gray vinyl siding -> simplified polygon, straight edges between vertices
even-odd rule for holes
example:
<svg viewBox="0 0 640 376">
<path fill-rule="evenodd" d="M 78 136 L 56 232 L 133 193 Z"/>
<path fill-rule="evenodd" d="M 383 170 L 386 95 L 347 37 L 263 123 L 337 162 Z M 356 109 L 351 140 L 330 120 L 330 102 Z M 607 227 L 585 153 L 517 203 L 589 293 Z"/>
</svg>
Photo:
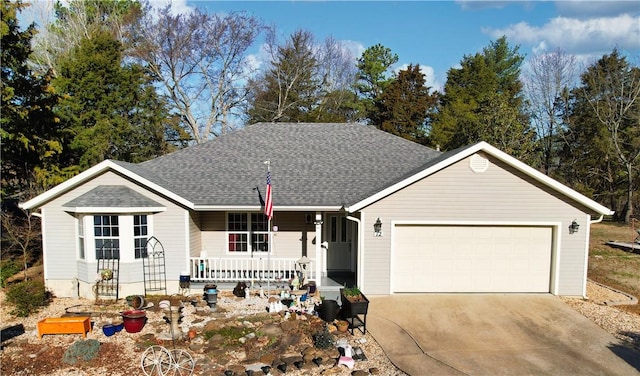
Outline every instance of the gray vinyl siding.
<svg viewBox="0 0 640 376">
<path fill-rule="evenodd" d="M 315 238 L 315 225 L 305 223 L 305 213 L 301 212 L 277 212 L 272 221 L 272 226 L 278 226 L 278 231 L 272 233 L 272 257 L 279 257 L 284 258 L 295 257 L 300 258 L 305 250 L 309 258 L 315 258 L 315 245 L 312 243 Z M 246 253 L 227 253 L 226 218 L 227 212 L 203 212 L 200 216 L 201 220 L 202 242 L 202 250 L 206 253 L 207 257 L 247 257 Z"/>
<path fill-rule="evenodd" d="M 144 195 L 166 207 L 166 211 L 153 214 L 153 233 L 163 245 L 166 255 L 166 262 L 167 280 L 178 280 L 180 272 L 185 269 L 187 252 L 185 247 L 188 243 L 187 235 L 185 229 L 187 228 L 185 210 L 162 196 L 153 193 L 143 188 L 113 172 L 107 172 L 59 196 L 43 205 L 44 223 L 47 232 L 44 241 L 46 256 L 47 280 L 71 280 L 76 277 L 81 281 L 93 283 L 96 271 L 96 263 L 88 263 L 82 260 L 78 260 L 76 220 L 73 213 L 66 213 L 62 205 L 100 185 L 124 185 Z M 129 264 L 122 263 L 120 269 L 120 283 L 137 282 L 143 281 L 142 268 L 142 262 L 137 260 Z M 85 227 L 85 232 L 90 232 L 94 229 Z M 91 252 L 86 248 L 85 253 Z"/>
<path fill-rule="evenodd" d="M 364 214 L 364 290 L 370 294 L 388 294 L 390 282 L 390 252 L 392 243 L 391 230 L 391 221 L 470 222 L 561 222 L 559 238 L 560 255 L 555 266 L 559 268 L 558 294 L 563 295 L 582 295 L 584 281 L 586 228 L 588 215 L 585 208 L 575 206 L 562 199 L 559 195 L 504 163 L 490 157 L 490 166 L 484 173 L 474 173 L 469 166 L 469 157 L 427 177 L 363 209 Z M 383 224 L 383 237 L 373 237 L 373 224 L 379 216 Z M 578 233 L 569 235 L 568 226 L 574 218 L 583 226 Z"/>
</svg>

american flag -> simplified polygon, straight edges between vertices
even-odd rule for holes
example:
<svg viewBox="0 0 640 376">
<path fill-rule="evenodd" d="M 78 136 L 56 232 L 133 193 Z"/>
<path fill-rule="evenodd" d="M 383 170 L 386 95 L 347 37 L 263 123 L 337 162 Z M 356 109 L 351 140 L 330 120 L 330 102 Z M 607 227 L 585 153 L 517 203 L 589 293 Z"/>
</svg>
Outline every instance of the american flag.
<svg viewBox="0 0 640 376">
<path fill-rule="evenodd" d="M 270 171 L 267 172 L 266 185 L 266 192 L 265 207 L 264 212 L 268 219 L 271 219 L 273 215 L 273 206 L 272 195 L 271 176 Z"/>
</svg>

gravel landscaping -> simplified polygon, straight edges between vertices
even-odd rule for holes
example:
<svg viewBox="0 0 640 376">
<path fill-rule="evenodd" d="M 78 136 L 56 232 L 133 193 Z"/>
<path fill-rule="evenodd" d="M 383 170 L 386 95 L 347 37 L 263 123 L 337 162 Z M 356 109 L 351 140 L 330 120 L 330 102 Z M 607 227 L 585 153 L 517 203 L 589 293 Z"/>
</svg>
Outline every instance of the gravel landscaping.
<svg viewBox="0 0 640 376">
<path fill-rule="evenodd" d="M 405 375 L 393 366 L 375 340 L 368 334 L 339 332 L 331 325 L 335 339 L 361 349 L 366 359 L 357 360 L 352 369 L 336 362 L 340 355 L 338 349 L 319 350 L 314 345 L 311 333 L 324 326 L 324 322 L 313 315 L 301 314 L 291 317 L 283 313 L 267 313 L 268 300 L 255 296 L 245 299 L 236 297 L 230 292 L 220 291 L 217 312 L 213 312 L 202 302 L 196 307 L 184 303 L 180 325 L 183 339 L 173 341 L 167 336 L 170 327 L 164 317 L 165 313 L 156 304 L 146 310 L 148 320 L 140 333 L 119 332 L 109 338 L 101 331 L 103 325 L 120 320 L 119 312 L 130 308 L 123 300 L 109 306 L 94 306 L 91 301 L 57 298 L 45 309 L 27 318 L 16 318 L 9 315 L 10 307 L 3 303 L 0 311 L 2 328 L 18 325 L 24 326 L 24 333 L 2 342 L 0 375 L 121 375 L 142 374 L 140 363 L 143 352 L 150 346 L 159 345 L 169 349 L 186 349 L 196 362 L 194 375 L 222 375 L 233 370 L 236 375 L 246 375 L 246 370 L 270 364 L 273 375 L 282 374 L 275 367 L 287 363 L 286 375 L 365 375 L 369 374 L 392 375 Z M 633 302 L 632 297 L 589 281 L 587 291 L 589 299 L 561 298 L 564 302 L 627 344 L 640 350 L 640 316 L 618 309 L 616 304 Z M 63 316 L 66 308 L 77 305 L 79 309 L 86 308 L 92 311 L 93 330 L 86 337 L 100 342 L 100 349 L 95 358 L 70 365 L 62 361 L 66 351 L 83 337 L 79 335 L 47 335 L 38 340 L 37 324 L 42 318 Z M 209 337 L 206 333 L 231 333 L 235 330 L 247 334 L 240 339 L 229 339 L 220 334 Z M 0 293 L 0 302 L 4 302 L 4 293 Z M 261 333 L 256 336 L 249 333 Z"/>
</svg>

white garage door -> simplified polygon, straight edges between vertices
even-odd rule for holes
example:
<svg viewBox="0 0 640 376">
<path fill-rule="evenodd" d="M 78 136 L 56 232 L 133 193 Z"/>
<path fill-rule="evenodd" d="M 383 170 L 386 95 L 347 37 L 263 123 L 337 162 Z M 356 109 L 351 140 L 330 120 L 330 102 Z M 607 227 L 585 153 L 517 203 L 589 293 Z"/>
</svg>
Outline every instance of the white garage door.
<svg viewBox="0 0 640 376">
<path fill-rule="evenodd" d="M 550 292 L 550 285 L 552 242 L 552 227 L 470 226 L 449 226 L 397 225 L 395 229 L 392 280 L 392 291 L 397 292 Z"/>
</svg>

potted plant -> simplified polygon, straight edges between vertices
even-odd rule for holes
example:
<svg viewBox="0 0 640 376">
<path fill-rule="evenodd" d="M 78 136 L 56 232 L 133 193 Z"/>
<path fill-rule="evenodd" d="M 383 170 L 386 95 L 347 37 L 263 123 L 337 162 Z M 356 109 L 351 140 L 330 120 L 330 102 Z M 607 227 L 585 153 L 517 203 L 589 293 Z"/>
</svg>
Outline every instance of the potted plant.
<svg viewBox="0 0 640 376">
<path fill-rule="evenodd" d="M 344 320 L 339 320 L 336 322 L 336 326 L 339 332 L 345 332 L 348 330 L 349 326 L 349 322 Z"/>
<path fill-rule="evenodd" d="M 342 313 L 344 318 L 354 317 L 360 314 L 365 314 L 367 313 L 369 301 L 366 297 L 360 290 L 357 286 L 349 287 L 350 288 L 345 287 L 340 290 L 342 305 Z"/>
<path fill-rule="evenodd" d="M 113 271 L 110 269 L 105 269 L 100 272 L 101 279 L 107 281 L 113 279 Z"/>
</svg>

